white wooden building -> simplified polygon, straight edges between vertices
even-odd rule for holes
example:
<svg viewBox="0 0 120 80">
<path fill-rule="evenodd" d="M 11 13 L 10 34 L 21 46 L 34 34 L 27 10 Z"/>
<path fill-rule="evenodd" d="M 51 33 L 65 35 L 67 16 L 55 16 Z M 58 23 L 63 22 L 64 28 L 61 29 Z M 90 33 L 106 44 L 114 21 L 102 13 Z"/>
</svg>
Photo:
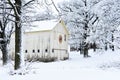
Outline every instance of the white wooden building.
<svg viewBox="0 0 120 80">
<path fill-rule="evenodd" d="M 60 60 L 64 60 L 69 58 L 68 43 L 69 32 L 68 31 L 65 25 L 63 20 L 49 20 L 47 21 L 36 21 L 31 23 L 32 27 L 29 27 L 26 31 L 25 29 L 24 36 L 24 43 L 23 41 L 24 45 L 23 50 L 25 51 L 23 51 L 25 54 L 25 58 L 27 59 L 31 59 L 32 61 L 32 59 L 36 60 L 34 59 L 45 60 L 53 60 L 55 59 Z M 13 46 L 14 42 L 14 35 L 11 40 L 12 40 L 11 43 L 11 47 L 12 45 L 11 49 L 12 57 L 14 54 L 14 44 Z"/>
</svg>

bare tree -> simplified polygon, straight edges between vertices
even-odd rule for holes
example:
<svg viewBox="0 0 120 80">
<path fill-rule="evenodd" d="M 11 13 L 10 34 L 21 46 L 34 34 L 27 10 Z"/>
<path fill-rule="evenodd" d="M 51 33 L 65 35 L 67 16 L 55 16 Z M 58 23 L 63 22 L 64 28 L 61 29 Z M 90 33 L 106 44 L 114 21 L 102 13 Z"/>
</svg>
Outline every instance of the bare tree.
<svg viewBox="0 0 120 80">
<path fill-rule="evenodd" d="M 36 0 L 31 0 L 26 3 L 23 5 L 22 2 L 24 1 L 20 0 L 14 0 L 13 2 L 10 0 L 8 0 L 9 4 L 10 4 L 14 11 L 15 21 L 15 64 L 14 69 L 16 70 L 22 68 L 24 65 L 24 55 L 22 51 L 22 46 L 23 48 L 22 43 L 22 37 L 23 31 L 22 28 L 23 30 L 22 21 L 22 11 L 23 7 L 27 6 L 28 5 L 32 2 Z M 14 2 L 16 3 L 13 3 Z"/>
<path fill-rule="evenodd" d="M 12 16 L 12 9 L 8 4 L 6 0 L 1 0 L 0 3 L 0 11 L 1 9 L 0 18 L 1 16 L 0 21 L 0 37 L 1 41 L 0 39 L 0 45 L 3 57 L 2 55 L 3 63 L 3 65 L 6 65 L 8 62 L 9 48 L 10 38 L 13 31 L 13 26 L 11 25 L 12 23 L 10 20 L 11 17 L 11 21 L 14 16 L 13 14 Z"/>
<path fill-rule="evenodd" d="M 15 68 L 14 66 L 15 70 L 16 70 L 22 67 L 21 65 L 22 63 L 21 64 L 22 56 L 21 58 L 22 52 L 22 32 L 21 19 L 21 13 L 22 1 L 20 0 L 15 0 L 15 1 L 14 5 L 11 1 L 12 0 L 8 0 L 9 4 L 11 5 L 14 10 L 15 18 Z"/>
</svg>

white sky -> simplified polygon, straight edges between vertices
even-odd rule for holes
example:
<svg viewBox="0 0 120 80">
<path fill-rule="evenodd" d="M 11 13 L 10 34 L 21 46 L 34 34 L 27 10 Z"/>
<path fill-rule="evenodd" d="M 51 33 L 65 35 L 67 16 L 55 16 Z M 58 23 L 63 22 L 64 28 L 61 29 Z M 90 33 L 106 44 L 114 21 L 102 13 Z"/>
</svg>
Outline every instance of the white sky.
<svg viewBox="0 0 120 80">
<path fill-rule="evenodd" d="M 57 6 L 58 3 L 66 0 L 53 0 L 56 6 Z M 55 13 L 56 15 L 57 13 L 57 12 L 53 5 L 48 8 L 50 8 L 51 7 Z M 51 2 L 51 0 L 46 0 L 49 2 L 47 3 Z"/>
<path fill-rule="evenodd" d="M 43 3 L 41 3 L 39 4 L 34 6 L 34 10 L 36 10 L 36 14 L 38 14 L 44 11 L 45 10 L 45 6 L 44 8 Z M 67 1 L 65 0 L 53 0 L 56 6 L 57 6 L 58 3 L 63 1 Z M 52 6 L 48 7 L 52 9 L 55 14 L 57 14 L 57 12 L 53 5 Z M 51 0 L 47 0 L 48 2 L 49 4 Z M 45 0 L 41 0 L 39 1 L 43 1 Z M 34 13 L 33 15 L 35 15 Z M 28 1 L 29 1 L 30 0 L 28 0 Z"/>
<path fill-rule="evenodd" d="M 60 2 L 66 1 L 70 1 L 68 0 L 53 0 L 56 6 L 58 6 L 56 5 Z M 57 12 L 53 6 L 53 12 L 54 10 L 56 14 Z"/>
</svg>

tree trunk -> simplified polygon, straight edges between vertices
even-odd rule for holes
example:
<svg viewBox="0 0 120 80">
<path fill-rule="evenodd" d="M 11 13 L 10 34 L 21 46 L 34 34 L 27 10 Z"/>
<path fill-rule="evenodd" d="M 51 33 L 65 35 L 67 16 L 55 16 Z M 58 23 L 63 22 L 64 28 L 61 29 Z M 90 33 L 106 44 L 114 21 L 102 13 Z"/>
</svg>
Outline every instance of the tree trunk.
<svg viewBox="0 0 120 80">
<path fill-rule="evenodd" d="M 84 53 L 84 57 L 88 57 L 88 43 L 85 42 L 85 39 L 86 41 L 88 34 L 87 36 L 87 32 L 88 26 L 86 21 L 84 28 L 84 30 L 83 41 L 84 39 L 83 43 L 83 47 L 84 51 L 83 49 Z M 86 14 L 86 18 L 87 20 L 87 16 Z"/>
<path fill-rule="evenodd" d="M 80 54 L 84 54 L 84 51 L 83 46 L 80 51 Z"/>
<path fill-rule="evenodd" d="M 81 44 L 80 42 L 80 54 L 84 54 L 84 49 L 83 44 L 84 46 L 83 42 L 83 40 Z"/>
<path fill-rule="evenodd" d="M 22 61 L 21 63 L 22 59 L 22 56 L 21 58 L 22 54 L 22 32 L 21 19 L 21 9 L 22 3 L 21 5 L 21 0 L 15 0 L 15 3 L 17 11 L 18 14 L 15 14 L 16 18 L 15 16 L 15 22 L 16 20 L 15 25 L 15 68 L 14 66 L 15 70 L 16 70 L 21 68 L 22 66 Z"/>
<path fill-rule="evenodd" d="M 22 53 L 21 49 L 22 51 L 21 46 L 22 46 L 21 43 L 21 27 L 16 27 L 15 36 L 15 70 L 19 69 L 21 66 L 21 51 Z M 17 24 L 16 23 L 16 25 L 17 25 Z"/>
<path fill-rule="evenodd" d="M 85 43 L 84 48 L 84 57 L 88 57 L 88 45 L 89 44 Z"/>
<path fill-rule="evenodd" d="M 97 46 L 96 48 L 96 43 L 94 41 L 93 46 L 93 50 L 95 53 Z"/>
<path fill-rule="evenodd" d="M 113 36 L 114 31 L 112 31 L 112 42 L 114 42 L 114 34 Z M 114 51 L 114 45 L 111 46 L 112 51 Z"/>
<path fill-rule="evenodd" d="M 113 52 L 115 50 L 114 47 L 114 45 L 111 46 Z"/>
<path fill-rule="evenodd" d="M 2 43 L 2 49 L 1 47 L 3 61 L 3 65 L 6 65 L 8 62 L 8 46 L 9 44 L 8 43 L 4 43 L 3 45 Z"/>
<path fill-rule="evenodd" d="M 107 51 L 108 50 L 107 43 L 106 41 L 105 43 L 105 51 Z"/>
<path fill-rule="evenodd" d="M 84 57 L 88 57 L 88 51 L 89 47 L 88 43 L 85 42 L 85 41 L 87 37 L 86 32 L 84 35 L 84 40 L 82 44 L 81 53 L 82 55 L 83 53 Z"/>
<path fill-rule="evenodd" d="M 86 11 L 84 15 L 85 15 L 85 20 L 84 18 L 85 23 L 84 24 L 84 29 L 83 27 L 84 31 L 83 38 L 83 43 L 84 45 L 83 44 L 84 53 L 84 57 L 88 57 L 88 43 L 85 42 L 86 38 L 87 40 L 88 34 L 88 22 L 89 24 L 88 17 L 88 13 Z M 85 0 L 84 3 L 85 7 L 87 8 L 88 7 L 87 4 L 87 0 Z"/>
</svg>

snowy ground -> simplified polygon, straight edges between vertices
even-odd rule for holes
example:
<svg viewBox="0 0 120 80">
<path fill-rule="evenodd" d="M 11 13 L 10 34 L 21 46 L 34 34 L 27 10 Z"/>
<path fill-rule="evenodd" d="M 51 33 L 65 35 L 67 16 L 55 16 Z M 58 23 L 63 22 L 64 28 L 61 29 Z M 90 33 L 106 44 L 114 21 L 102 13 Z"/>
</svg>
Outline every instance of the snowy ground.
<svg viewBox="0 0 120 80">
<path fill-rule="evenodd" d="M 30 64 L 28 67 L 28 73 L 25 75 L 9 75 L 9 74 L 13 67 L 9 65 L 10 66 L 4 66 L 6 67 L 1 66 L 1 62 L 0 65 L 0 80 L 120 80 L 120 51 L 113 52 L 111 51 L 104 52 L 104 51 L 100 53 L 101 52 L 92 53 L 94 52 L 90 51 L 90 55 L 93 57 L 86 58 L 82 58 L 84 57 L 77 52 L 71 52 L 70 55 L 70 59 L 65 61 L 59 61 L 47 63 L 37 62 L 31 63 L 27 63 L 27 65 Z"/>
</svg>

